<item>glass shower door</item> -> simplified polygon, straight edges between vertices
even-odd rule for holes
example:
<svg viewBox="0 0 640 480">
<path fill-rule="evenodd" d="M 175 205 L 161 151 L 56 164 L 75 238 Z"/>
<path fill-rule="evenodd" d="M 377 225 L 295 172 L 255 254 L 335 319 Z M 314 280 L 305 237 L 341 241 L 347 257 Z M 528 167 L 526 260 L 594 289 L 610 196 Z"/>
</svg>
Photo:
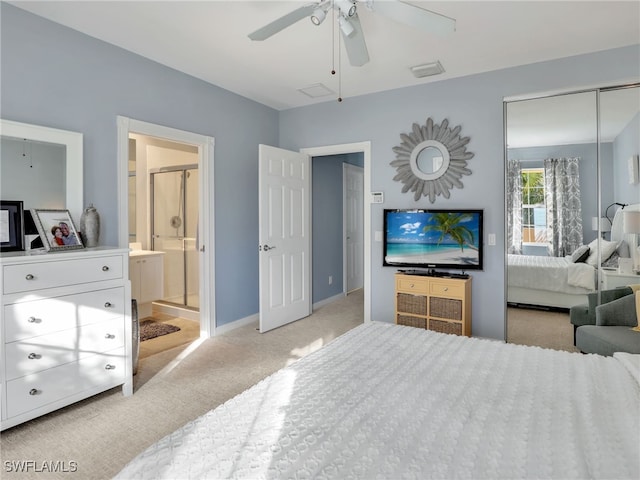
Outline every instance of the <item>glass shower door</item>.
<svg viewBox="0 0 640 480">
<path fill-rule="evenodd" d="M 151 173 L 152 217 L 152 250 L 165 252 L 164 259 L 164 301 L 197 309 L 199 305 L 198 293 L 199 289 L 198 252 L 196 246 L 198 210 L 198 170 L 179 168 Z"/>
</svg>

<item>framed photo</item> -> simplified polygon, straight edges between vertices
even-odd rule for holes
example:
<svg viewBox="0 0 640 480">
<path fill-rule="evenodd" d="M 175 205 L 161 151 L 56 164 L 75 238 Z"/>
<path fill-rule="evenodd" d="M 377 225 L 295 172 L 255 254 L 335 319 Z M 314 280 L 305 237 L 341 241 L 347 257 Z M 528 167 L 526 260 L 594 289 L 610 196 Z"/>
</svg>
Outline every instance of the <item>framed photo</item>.
<svg viewBox="0 0 640 480">
<path fill-rule="evenodd" d="M 0 200 L 0 251 L 24 251 L 24 214 L 22 201 L 16 201 Z"/>
<path fill-rule="evenodd" d="M 68 210 L 49 210 L 35 209 L 31 211 L 44 247 L 48 251 L 52 251 L 84 248 L 82 241 L 74 225 Z"/>
</svg>

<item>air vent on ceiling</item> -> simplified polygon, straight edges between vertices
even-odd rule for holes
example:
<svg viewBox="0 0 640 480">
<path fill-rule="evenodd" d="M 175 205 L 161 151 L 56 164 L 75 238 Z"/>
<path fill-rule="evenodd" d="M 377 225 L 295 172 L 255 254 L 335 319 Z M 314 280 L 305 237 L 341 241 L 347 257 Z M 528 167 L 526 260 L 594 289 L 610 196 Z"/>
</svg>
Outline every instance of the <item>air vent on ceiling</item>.
<svg viewBox="0 0 640 480">
<path fill-rule="evenodd" d="M 314 84 L 303 88 L 297 89 L 302 93 L 312 98 L 317 98 L 321 97 L 335 94 L 336 93 L 321 83 L 317 83 L 319 84 Z"/>
<path fill-rule="evenodd" d="M 411 71 L 416 78 L 422 78 L 426 77 L 440 74 L 445 71 L 440 62 L 436 61 L 434 62 L 410 67 Z"/>
</svg>

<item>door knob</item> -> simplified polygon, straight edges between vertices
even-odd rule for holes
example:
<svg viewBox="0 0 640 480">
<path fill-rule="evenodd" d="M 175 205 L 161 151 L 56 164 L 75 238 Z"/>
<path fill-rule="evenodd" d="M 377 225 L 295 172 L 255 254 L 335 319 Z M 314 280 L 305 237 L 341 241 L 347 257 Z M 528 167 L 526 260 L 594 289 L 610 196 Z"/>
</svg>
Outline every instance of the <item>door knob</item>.
<svg viewBox="0 0 640 480">
<path fill-rule="evenodd" d="M 276 248 L 277 247 L 273 246 L 264 245 L 263 250 L 264 251 L 268 251 Z"/>
</svg>

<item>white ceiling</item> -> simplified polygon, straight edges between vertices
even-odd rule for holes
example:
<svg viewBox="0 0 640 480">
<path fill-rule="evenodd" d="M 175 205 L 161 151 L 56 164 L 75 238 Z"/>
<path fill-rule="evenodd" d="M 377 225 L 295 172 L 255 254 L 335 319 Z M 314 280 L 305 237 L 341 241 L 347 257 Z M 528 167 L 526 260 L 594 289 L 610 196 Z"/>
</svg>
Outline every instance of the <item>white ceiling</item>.
<svg viewBox="0 0 640 480">
<path fill-rule="evenodd" d="M 248 34 L 281 16 L 311 1 L 10 1 L 13 5 L 100 39 L 279 110 L 329 101 L 336 101 L 341 84 L 340 95 L 345 98 L 520 65 L 640 43 L 640 1 L 442 1 L 436 2 L 413 0 L 406 2 L 456 19 L 456 32 L 441 37 L 398 23 L 367 8 L 364 2 L 358 2 L 358 10 L 371 61 L 362 67 L 350 67 L 344 51 L 332 47 L 334 29 L 329 18 L 318 28 L 305 18 L 262 42 L 250 41 Z M 437 60 L 444 66 L 445 74 L 417 80 L 408 68 Z M 337 93 L 330 96 L 311 98 L 297 90 L 320 83 Z M 330 75 L 334 63 L 339 75 Z"/>
<path fill-rule="evenodd" d="M 358 10 L 371 61 L 360 68 L 348 65 L 346 54 L 333 40 L 335 27 L 328 17 L 318 28 L 305 18 L 262 42 L 250 41 L 248 34 L 311 0 L 295 1 L 11 1 L 13 5 L 148 58 L 279 110 L 337 100 L 338 92 L 344 98 L 521 65 L 640 43 L 640 1 L 445 1 L 435 2 L 412 0 L 407 2 L 455 19 L 456 32 L 442 37 L 398 23 L 367 8 L 366 2 L 358 1 Z M 520 102 L 509 109 L 509 145 L 515 147 L 596 141 L 592 115 L 583 109 L 594 103 L 554 97 L 543 102 Z M 602 108 L 611 112 L 602 133 L 603 140 L 615 136 L 640 109 L 640 98 L 636 88 L 634 98 L 615 97 L 615 107 Z M 408 68 L 437 60 L 444 66 L 445 74 L 417 80 Z M 336 93 L 319 98 L 311 98 L 298 90 L 321 83 Z M 330 75 L 334 64 L 339 75 Z"/>
</svg>

